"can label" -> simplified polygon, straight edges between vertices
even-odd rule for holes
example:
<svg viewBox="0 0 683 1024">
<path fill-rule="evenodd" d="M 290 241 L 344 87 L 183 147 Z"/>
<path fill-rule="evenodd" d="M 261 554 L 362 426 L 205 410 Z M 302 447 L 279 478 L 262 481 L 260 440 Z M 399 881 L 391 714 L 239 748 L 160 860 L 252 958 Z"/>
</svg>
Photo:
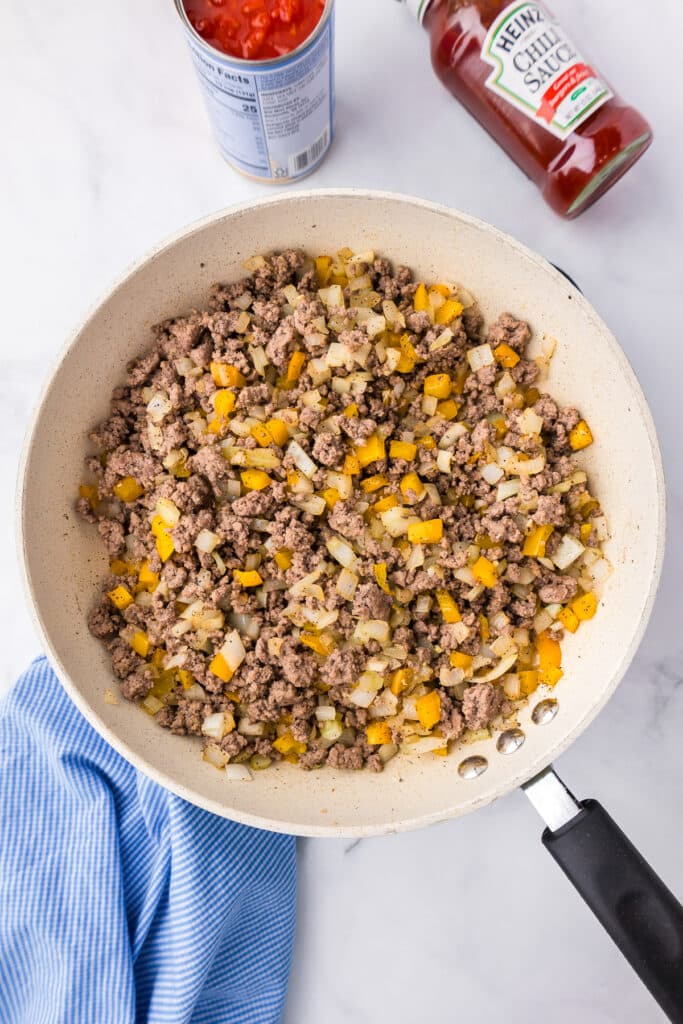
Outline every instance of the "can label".
<svg viewBox="0 0 683 1024">
<path fill-rule="evenodd" d="M 202 45 L 193 33 L 187 33 L 195 68 L 199 78 L 210 120 L 221 151 L 229 162 L 248 175 L 267 180 L 294 180 L 307 174 L 322 160 L 332 141 L 334 108 L 333 17 L 331 13 L 322 29 L 307 46 L 274 65 L 249 67 L 248 62 L 236 61 Z"/>
<path fill-rule="evenodd" d="M 613 95 L 608 86 L 584 59 L 553 16 L 540 3 L 518 2 L 507 6 L 491 25 L 482 48 L 481 56 L 493 69 L 484 85 L 559 139 L 565 139 Z"/>
</svg>

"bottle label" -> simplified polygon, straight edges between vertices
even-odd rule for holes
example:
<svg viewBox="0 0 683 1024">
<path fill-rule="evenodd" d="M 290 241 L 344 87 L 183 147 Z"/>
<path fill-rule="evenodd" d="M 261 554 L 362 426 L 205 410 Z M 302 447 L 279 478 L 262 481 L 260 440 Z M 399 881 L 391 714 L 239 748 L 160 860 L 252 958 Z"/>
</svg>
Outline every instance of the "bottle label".
<svg viewBox="0 0 683 1024">
<path fill-rule="evenodd" d="M 507 6 L 491 25 L 482 47 L 481 58 L 493 68 L 485 86 L 508 102 L 559 139 L 564 139 L 614 95 L 608 86 L 586 62 L 551 13 L 541 4 L 533 2 L 516 2 Z"/>
</svg>

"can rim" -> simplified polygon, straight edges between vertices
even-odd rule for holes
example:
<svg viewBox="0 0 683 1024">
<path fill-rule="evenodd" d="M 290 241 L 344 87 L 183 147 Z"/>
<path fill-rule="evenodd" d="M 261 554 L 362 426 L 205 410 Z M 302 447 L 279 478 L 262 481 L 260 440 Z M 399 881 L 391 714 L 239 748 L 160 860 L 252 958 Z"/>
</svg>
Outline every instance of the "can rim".
<svg viewBox="0 0 683 1024">
<path fill-rule="evenodd" d="M 225 60 L 247 68 L 267 69 L 271 67 L 276 67 L 298 55 L 318 38 L 329 20 L 334 4 L 334 0 L 326 0 L 321 18 L 313 30 L 295 49 L 280 57 L 257 60 L 249 60 L 228 54 L 208 43 L 195 29 L 190 22 L 182 0 L 174 0 L 176 10 L 186 30 L 204 50 Z"/>
</svg>

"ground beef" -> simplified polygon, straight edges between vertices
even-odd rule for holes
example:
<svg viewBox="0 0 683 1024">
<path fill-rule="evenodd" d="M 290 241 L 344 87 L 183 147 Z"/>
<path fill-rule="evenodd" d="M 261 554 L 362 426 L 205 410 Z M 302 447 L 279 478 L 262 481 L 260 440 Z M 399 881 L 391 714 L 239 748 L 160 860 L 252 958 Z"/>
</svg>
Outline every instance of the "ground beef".
<svg viewBox="0 0 683 1024">
<path fill-rule="evenodd" d="M 462 704 L 462 713 L 468 728 L 475 730 L 486 728 L 499 711 L 502 699 L 500 690 L 490 683 L 480 683 L 469 687 L 465 692 Z"/>
<path fill-rule="evenodd" d="M 76 503 L 83 518 L 97 527 L 111 565 L 88 621 L 91 632 L 107 646 L 124 696 L 132 701 L 158 700 L 157 721 L 175 735 L 200 735 L 207 716 L 225 711 L 237 724 L 218 744 L 229 759 L 298 757 L 301 767 L 381 771 L 384 763 L 365 733 L 374 722 L 373 710 L 358 706 L 355 688 L 379 676 L 391 709 L 391 736 L 402 742 L 402 699 L 435 690 L 439 698 L 439 733 L 446 745 L 516 709 L 502 698 L 502 685 L 476 681 L 491 663 L 494 640 L 528 628 L 531 651 L 535 616 L 544 604 L 568 604 L 578 593 L 579 562 L 560 575 L 548 562 L 525 553 L 528 534 L 546 526 L 545 556 L 553 556 L 565 532 L 594 545 L 596 532 L 581 528 L 601 511 L 586 485 L 575 481 L 570 435 L 581 414 L 537 390 L 538 364 L 526 356 L 530 325 L 506 312 L 485 330 L 481 313 L 473 304 L 451 323 L 452 338 L 434 348 L 444 331 L 428 311 L 415 311 L 412 273 L 381 258 L 346 265 L 347 275 L 368 274 L 373 290 L 397 304 L 406 326 L 371 339 L 352 287 L 343 288 L 345 305 L 329 308 L 319 299 L 317 270 L 302 252 L 290 250 L 263 258 L 249 278 L 213 287 L 208 308 L 170 319 L 154 329 L 154 344 L 129 365 L 125 385 L 114 390 L 108 416 L 90 435 L 96 450 L 86 461 L 91 486 Z M 528 458 L 543 452 L 546 465 L 540 474 L 519 477 L 517 493 L 504 499 L 484 471 L 503 445 Z M 521 357 L 507 372 L 498 362 L 471 372 L 466 350 L 483 342 L 509 345 Z M 423 399 L 428 375 L 448 374 L 455 404 L 428 409 Z M 349 360 L 327 373 L 319 358 L 337 341 Z M 442 536 L 414 545 L 411 529 L 438 519 Z M 336 742 L 328 738 L 315 713 L 320 704 L 334 708 Z M 218 655 L 229 637 L 230 658 L 240 644 L 244 657 L 231 676 Z M 150 391 L 169 401 L 161 423 L 150 419 Z M 530 405 L 543 422 L 539 434 L 528 434 L 522 411 Z M 474 586 L 476 562 L 485 559 L 494 578 Z M 229 412 L 220 411 L 214 394 L 220 387 L 233 393 Z M 452 663 L 462 665 L 463 681 L 441 686 Z M 515 382 L 515 394 L 495 394 L 504 371 Z M 313 461 L 303 467 L 288 446 L 293 438 Z M 397 370 L 395 345 L 416 365 Z M 397 455 L 393 442 L 413 444 L 415 455 Z M 282 755 L 282 736 L 296 746 L 297 754 Z M 282 290 L 291 284 L 299 291 L 298 303 Z M 244 735 L 247 722 L 257 724 L 258 735 Z"/>
<path fill-rule="evenodd" d="M 370 582 L 358 587 L 353 604 L 353 614 L 363 620 L 376 619 L 387 620 L 392 607 L 392 600 L 390 595 L 381 590 L 379 586 Z"/>
</svg>

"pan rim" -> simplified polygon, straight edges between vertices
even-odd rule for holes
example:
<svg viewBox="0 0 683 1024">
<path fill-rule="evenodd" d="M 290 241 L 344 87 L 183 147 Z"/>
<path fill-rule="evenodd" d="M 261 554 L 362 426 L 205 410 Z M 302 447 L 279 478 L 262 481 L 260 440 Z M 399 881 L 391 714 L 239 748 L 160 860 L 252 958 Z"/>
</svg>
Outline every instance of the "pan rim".
<svg viewBox="0 0 683 1024">
<path fill-rule="evenodd" d="M 95 303 L 91 304 L 61 347 L 40 392 L 27 428 L 19 463 L 15 523 L 22 584 L 28 606 L 48 659 L 65 689 L 87 721 L 123 757 L 137 769 L 174 794 L 217 815 L 269 831 L 321 838 L 362 838 L 415 830 L 479 809 L 523 784 L 552 762 L 580 735 L 606 704 L 627 672 L 650 620 L 662 572 L 666 535 L 666 487 L 661 452 L 652 415 L 636 374 L 616 338 L 585 297 L 573 287 L 553 265 L 513 237 L 482 220 L 452 208 L 414 196 L 382 190 L 355 188 L 320 188 L 278 193 L 226 207 L 180 228 L 129 265 Z M 398 202 L 467 224 L 488 234 L 545 273 L 572 290 L 572 297 L 595 327 L 600 330 L 631 391 L 646 433 L 656 483 L 657 529 L 654 563 L 647 590 L 644 586 L 640 620 L 614 674 L 596 702 L 589 706 L 574 727 L 523 769 L 505 776 L 503 781 L 484 794 L 418 815 L 392 822 L 352 825 L 319 825 L 282 821 L 236 809 L 204 796 L 151 765 L 106 724 L 69 675 L 45 626 L 29 568 L 24 526 L 28 512 L 26 500 L 27 475 L 36 428 L 58 372 L 85 329 L 100 310 L 137 272 L 174 246 L 215 223 L 258 208 L 296 203 L 326 197 Z"/>
</svg>

